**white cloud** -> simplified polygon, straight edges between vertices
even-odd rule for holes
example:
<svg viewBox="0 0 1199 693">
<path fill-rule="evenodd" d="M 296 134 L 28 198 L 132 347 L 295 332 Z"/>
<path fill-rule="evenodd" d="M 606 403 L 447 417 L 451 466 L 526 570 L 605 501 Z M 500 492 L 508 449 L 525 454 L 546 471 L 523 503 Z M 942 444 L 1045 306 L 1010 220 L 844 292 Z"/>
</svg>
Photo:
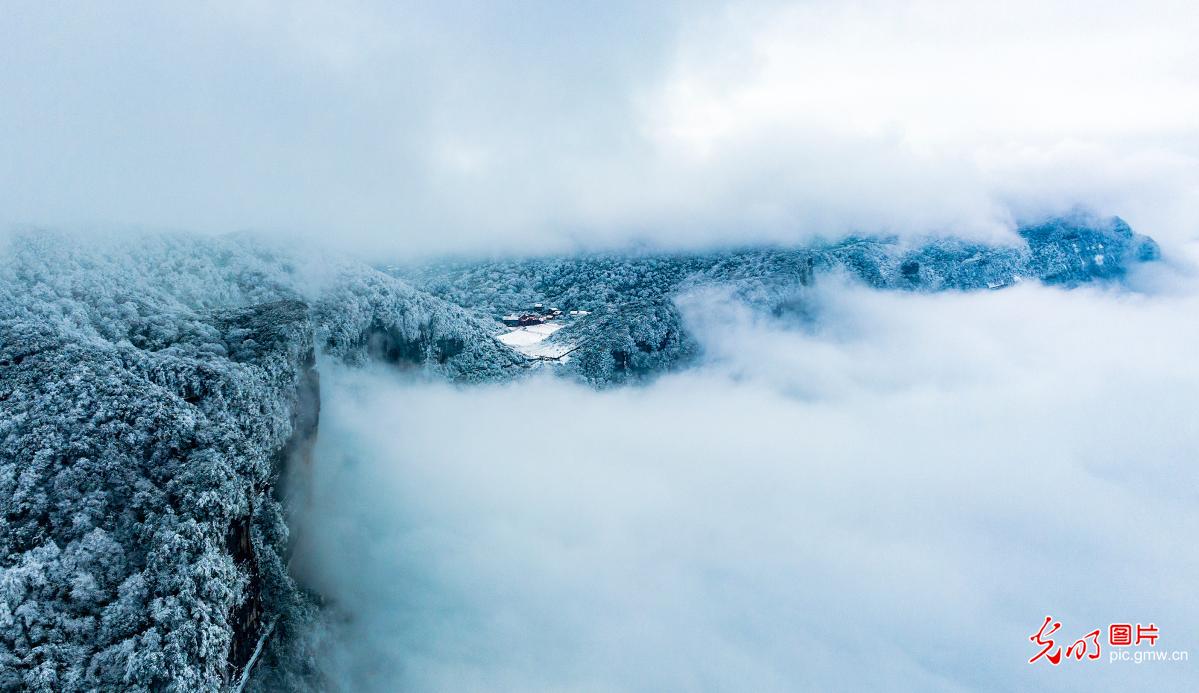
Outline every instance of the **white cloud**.
<svg viewBox="0 0 1199 693">
<path fill-rule="evenodd" d="M 744 12 L 735 6 L 685 39 L 665 94 L 663 132 L 704 151 L 722 140 L 777 125 L 815 128 L 837 134 L 879 134 L 895 129 L 916 146 L 956 141 L 972 144 L 985 137 L 1098 137 L 1192 133 L 1199 114 L 1199 84 L 1190 61 L 1195 55 L 1191 34 L 1197 15 L 1192 3 L 1170 2 L 1133 6 L 1112 3 L 1020 2 L 1003 4 L 968 2 L 838 3 L 816 2 L 770 6 L 766 11 Z"/>
<path fill-rule="evenodd" d="M 1182 317 L 1199 309 L 1191 283 L 1154 296 L 1089 290 L 1066 292 L 1030 286 L 1004 292 L 936 295 L 884 294 L 835 285 L 809 298 L 820 305 L 817 327 L 802 329 L 756 318 L 714 296 L 693 296 L 687 306 L 710 355 L 705 367 L 643 388 L 598 393 L 550 380 L 465 390 L 324 369 L 325 399 L 310 513 L 298 532 L 309 543 L 296 562 L 346 616 L 324 661 L 353 690 L 1000 690 L 1177 687 L 1189 679 L 1187 666 L 1065 662 L 1059 670 L 1029 665 L 1031 635 L 1049 612 L 1074 636 L 1115 621 L 1154 621 L 1164 634 L 1158 648 L 1189 649 L 1199 619 L 1189 578 L 1199 566 L 1191 549 L 1199 520 L 1192 502 L 1199 435 L 1191 414 L 1199 403 L 1198 330 Z"/>
<path fill-rule="evenodd" d="M 1047 2 L 987 3 L 811 3 L 734 6 L 685 30 L 667 80 L 643 102 L 645 131 L 684 179 L 707 176 L 727 211 L 751 218 L 759 197 L 736 187 L 754 176 L 768 181 L 764 193 L 774 205 L 763 221 L 784 233 L 827 229 L 947 230 L 990 236 L 1014 216 L 1054 213 L 1078 204 L 1130 217 L 1133 223 L 1169 242 L 1193 237 L 1199 174 L 1194 123 L 1199 122 L 1199 90 L 1192 37 L 1199 15 L 1191 3 L 1143 5 Z"/>
<path fill-rule="evenodd" d="M 17 3 L 0 28 L 0 126 L 23 135 L 0 142 L 0 221 L 54 224 L 95 222 L 226 230 L 249 227 L 313 233 L 372 252 L 516 251 L 645 239 L 671 245 L 804 238 L 813 233 L 946 231 L 989 238 L 1007 231 L 1014 217 L 1054 212 L 1080 204 L 1127 216 L 1134 226 L 1171 244 L 1194 237 L 1199 185 L 1199 76 L 1192 38 L 1199 29 L 1194 3 L 908 2 L 891 3 L 629 3 L 424 6 L 374 2 L 175 5 L 127 2 L 88 12 L 41 3 Z"/>
</svg>

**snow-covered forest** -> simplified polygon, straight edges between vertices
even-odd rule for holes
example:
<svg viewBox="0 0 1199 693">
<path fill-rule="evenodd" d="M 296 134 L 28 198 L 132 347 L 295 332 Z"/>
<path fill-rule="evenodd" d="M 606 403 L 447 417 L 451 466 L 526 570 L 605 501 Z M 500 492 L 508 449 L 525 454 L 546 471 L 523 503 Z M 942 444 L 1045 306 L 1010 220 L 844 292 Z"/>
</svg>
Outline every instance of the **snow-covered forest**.
<svg viewBox="0 0 1199 693">
<path fill-rule="evenodd" d="M 11 239 L 0 258 L 0 496 L 6 500 L 0 531 L 4 557 L 0 575 L 0 687 L 50 691 L 211 689 L 236 683 L 260 640 L 271 638 L 263 669 L 287 655 L 294 633 L 311 619 L 318 603 L 287 574 L 288 536 L 282 479 L 293 466 L 309 464 L 306 449 L 317 428 L 320 392 L 315 353 L 352 364 L 375 358 L 429 375 L 464 382 L 499 376 L 519 359 L 491 338 L 492 327 L 472 315 L 371 269 L 350 264 L 322 268 L 323 277 L 305 278 L 296 260 L 244 239 L 206 239 L 176 235 L 141 235 L 101 241 L 34 231 Z"/>
<path fill-rule="evenodd" d="M 0 687 L 47 691 L 235 688 L 249 672 L 251 687 L 320 687 L 319 622 L 330 615 L 321 595 L 289 572 L 289 478 L 310 473 L 312 441 L 319 430 L 321 362 L 359 368 L 374 363 L 420 379 L 469 384 L 510 380 L 548 372 L 601 388 L 648 379 L 695 364 L 703 353 L 677 303 L 690 292 L 719 288 L 765 320 L 801 319 L 816 307 L 807 293 L 825 281 L 848 279 L 873 289 L 916 292 L 994 290 L 1025 281 L 1070 287 L 1092 282 L 1119 282 L 1133 265 L 1159 258 L 1156 245 L 1120 221 L 1078 217 L 1022 228 L 1023 244 L 1003 248 L 942 238 L 915 245 L 892 239 L 854 238 L 797 248 L 751 248 L 695 254 L 636 253 L 430 264 L 382 270 L 244 236 L 214 238 L 158 233 L 95 239 L 35 230 L 9 238 L 0 263 L 0 495 L 5 501 L 0 534 Z M 578 347 L 563 363 L 530 359 L 499 341 L 501 315 L 536 303 L 588 311 L 552 336 Z"/>
<path fill-rule="evenodd" d="M 1199 472 L 1199 4 L 1192 0 L 863 0 L 546 1 L 212 0 L 196 2 L 0 0 L 0 692 L 717 693 L 1196 690 Z"/>
<path fill-rule="evenodd" d="M 758 311 L 774 315 L 804 310 L 803 290 L 819 274 L 844 273 L 872 288 L 903 291 L 994 290 L 1029 280 L 1069 287 L 1096 280 L 1119 280 L 1131 264 L 1156 259 L 1160 253 L 1153 240 L 1137 235 L 1119 218 L 1102 220 L 1081 215 L 1025 226 L 1019 230 L 1025 245 L 995 246 L 944 238 L 915 242 L 893 238 L 847 238 L 800 248 L 747 248 L 705 253 L 610 253 L 573 257 L 502 260 L 487 262 L 446 262 L 393 270 L 423 290 L 454 303 L 496 317 L 537 304 L 552 305 L 564 310 L 586 310 L 592 314 L 555 334 L 555 341 L 580 347 L 576 356 L 562 368 L 600 386 L 653 375 L 685 364 L 697 356 L 697 346 L 684 325 L 673 299 L 691 289 L 721 286 Z"/>
</svg>

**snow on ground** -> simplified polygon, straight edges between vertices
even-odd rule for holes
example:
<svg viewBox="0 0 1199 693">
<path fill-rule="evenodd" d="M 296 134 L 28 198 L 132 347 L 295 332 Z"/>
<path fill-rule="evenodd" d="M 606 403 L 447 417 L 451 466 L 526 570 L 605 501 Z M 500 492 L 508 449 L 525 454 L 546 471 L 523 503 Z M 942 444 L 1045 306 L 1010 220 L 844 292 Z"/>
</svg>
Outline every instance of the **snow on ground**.
<svg viewBox="0 0 1199 693">
<path fill-rule="evenodd" d="M 543 341 L 555 332 L 564 326 L 560 323 L 547 322 L 545 323 L 516 328 L 498 337 L 501 342 L 515 348 L 535 344 Z"/>
<path fill-rule="evenodd" d="M 565 325 L 561 323 L 546 322 L 541 324 L 515 328 L 499 336 L 497 340 L 528 356 L 537 357 L 559 358 L 573 347 L 568 344 L 546 344 L 542 343 L 550 336 Z"/>
</svg>

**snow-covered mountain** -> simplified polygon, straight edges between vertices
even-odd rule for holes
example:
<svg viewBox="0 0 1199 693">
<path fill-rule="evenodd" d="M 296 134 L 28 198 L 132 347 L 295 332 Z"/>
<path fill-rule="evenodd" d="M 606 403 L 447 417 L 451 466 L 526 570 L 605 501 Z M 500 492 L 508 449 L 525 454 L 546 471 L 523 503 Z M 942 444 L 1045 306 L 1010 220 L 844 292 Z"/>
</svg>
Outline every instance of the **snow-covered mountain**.
<svg viewBox="0 0 1199 693">
<path fill-rule="evenodd" d="M 321 604 L 289 575 L 287 506 L 282 479 L 313 463 L 307 451 L 319 425 L 321 360 L 387 364 L 423 377 L 470 383 L 508 379 L 548 369 L 601 387 L 642 379 L 694 362 L 700 351 L 675 300 L 690 290 L 719 286 L 764 316 L 804 315 L 807 289 L 827 275 L 842 274 L 884 291 L 995 290 L 1026 280 L 1069 287 L 1091 281 L 1119 281 L 1133 264 L 1158 258 L 1158 246 L 1120 221 L 1077 217 L 1021 228 L 1024 244 L 1005 248 L 942 238 L 917 245 L 890 238 L 852 238 L 798 248 L 757 248 L 684 254 L 623 253 L 500 261 L 438 263 L 386 273 L 351 261 L 329 261 L 248 238 L 151 235 L 101 240 L 38 232 L 15 235 L 0 257 L 0 500 L 0 688 L 50 691 L 234 688 L 250 666 L 260 684 L 301 688 L 318 675 L 303 636 Z M 532 358 L 502 342 L 500 316 L 539 303 L 590 314 L 567 317 L 549 339 L 574 350 L 564 362 Z"/>
<path fill-rule="evenodd" d="M 268 629 L 276 633 L 266 659 L 278 659 L 291 634 L 305 623 L 315 605 L 287 574 L 287 529 L 280 483 L 290 464 L 304 465 L 308 439 L 315 433 L 320 405 L 314 346 L 327 356 L 357 364 L 372 357 L 437 377 L 464 382 L 499 375 L 518 358 L 491 338 L 492 328 L 462 310 L 364 266 L 335 266 L 317 294 L 306 293 L 293 260 L 246 241 L 159 235 L 89 243 L 58 234 L 31 234 L 13 238 L 0 267 L 0 487 L 4 508 L 0 530 L 0 687 L 53 691 L 86 690 L 210 689 L 233 683 Z"/>
<path fill-rule="evenodd" d="M 483 262 L 446 262 L 394 270 L 418 287 L 454 303 L 496 317 L 537 304 L 592 313 L 586 319 L 572 320 L 552 338 L 573 357 L 559 370 L 602 386 L 642 378 L 691 363 L 699 350 L 674 300 L 681 294 L 700 287 L 722 286 L 756 310 L 775 315 L 805 311 L 804 291 L 822 275 L 843 274 L 877 289 L 906 291 L 995 290 L 1028 280 L 1066 287 L 1094 281 L 1119 281 L 1133 264 L 1156 259 L 1160 253 L 1155 241 L 1137 234 L 1120 218 L 1101 219 L 1080 215 L 1019 228 L 1024 245 L 995 246 L 941 237 L 918 244 L 893 238 L 855 237 L 798 248 L 754 248 L 687 254 L 638 254 L 614 253 Z"/>
</svg>

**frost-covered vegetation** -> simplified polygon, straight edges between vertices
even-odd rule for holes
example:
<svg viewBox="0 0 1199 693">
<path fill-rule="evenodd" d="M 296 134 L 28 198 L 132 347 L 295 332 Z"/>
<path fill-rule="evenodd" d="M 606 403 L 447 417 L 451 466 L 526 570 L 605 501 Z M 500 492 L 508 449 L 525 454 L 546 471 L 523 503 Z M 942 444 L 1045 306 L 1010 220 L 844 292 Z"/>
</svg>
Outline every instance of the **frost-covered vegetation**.
<svg viewBox="0 0 1199 693">
<path fill-rule="evenodd" d="M 519 359 L 489 337 L 493 328 L 461 310 L 366 267 L 345 263 L 317 278 L 305 274 L 291 257 L 247 240 L 151 236 L 104 242 L 35 233 L 15 237 L 0 259 L 0 494 L 0 688 L 52 691 L 91 690 L 214 689 L 235 679 L 268 629 L 276 631 L 263 669 L 304 676 L 304 653 L 286 651 L 314 607 L 286 571 L 287 530 L 278 482 L 290 460 L 303 460 L 306 439 L 315 431 L 319 399 L 313 347 L 352 364 L 375 357 L 438 377 L 467 382 L 501 372 Z"/>
<path fill-rule="evenodd" d="M 806 310 L 802 290 L 822 274 L 844 273 L 876 289 L 920 291 L 999 289 L 1027 279 L 1071 287 L 1088 281 L 1121 279 L 1131 263 L 1155 259 L 1160 251 L 1152 240 L 1135 233 L 1119 218 L 1101 220 L 1079 215 L 1020 228 L 1024 246 L 994 246 L 943 237 L 916 244 L 892 238 L 851 238 L 799 248 L 756 248 L 688 254 L 635 254 L 609 253 L 560 258 L 513 259 L 484 262 L 450 262 L 398 269 L 398 273 L 434 295 L 494 317 L 542 303 L 566 310 L 588 310 L 593 315 L 573 322 L 553 339 L 579 346 L 561 370 L 596 384 L 611 384 L 643 377 L 688 364 L 699 352 L 675 305 L 676 296 L 692 288 L 722 285 L 754 308 L 772 314 Z"/>
<path fill-rule="evenodd" d="M 441 264 L 404 269 L 398 278 L 350 261 L 330 260 L 249 239 L 151 235 L 101 240 L 38 232 L 14 236 L 0 258 L 0 658 L 0 688 L 50 691 L 210 689 L 233 686 L 264 644 L 253 685 L 292 688 L 310 685 L 318 674 L 306 637 L 319 602 L 289 575 L 286 503 L 280 479 L 303 471 L 319 411 L 318 358 L 331 358 L 353 366 L 376 360 L 427 377 L 470 383 L 515 377 L 537 364 L 496 340 L 499 315 L 540 303 L 587 311 L 551 337 L 578 347 L 556 371 L 602 386 L 640 379 L 692 362 L 700 350 L 675 303 L 688 290 L 719 286 L 766 315 L 805 311 L 804 290 L 824 274 L 841 272 L 882 290 L 996 289 L 1027 278 L 1064 285 L 1121 277 L 1131 262 L 1156 258 L 1156 246 L 1118 221 L 1070 219 L 1022 229 L 1025 247 L 992 247 L 948 239 L 908 246 L 894 239 L 858 238 L 794 249 L 768 248 L 688 254 L 620 254 Z"/>
</svg>

